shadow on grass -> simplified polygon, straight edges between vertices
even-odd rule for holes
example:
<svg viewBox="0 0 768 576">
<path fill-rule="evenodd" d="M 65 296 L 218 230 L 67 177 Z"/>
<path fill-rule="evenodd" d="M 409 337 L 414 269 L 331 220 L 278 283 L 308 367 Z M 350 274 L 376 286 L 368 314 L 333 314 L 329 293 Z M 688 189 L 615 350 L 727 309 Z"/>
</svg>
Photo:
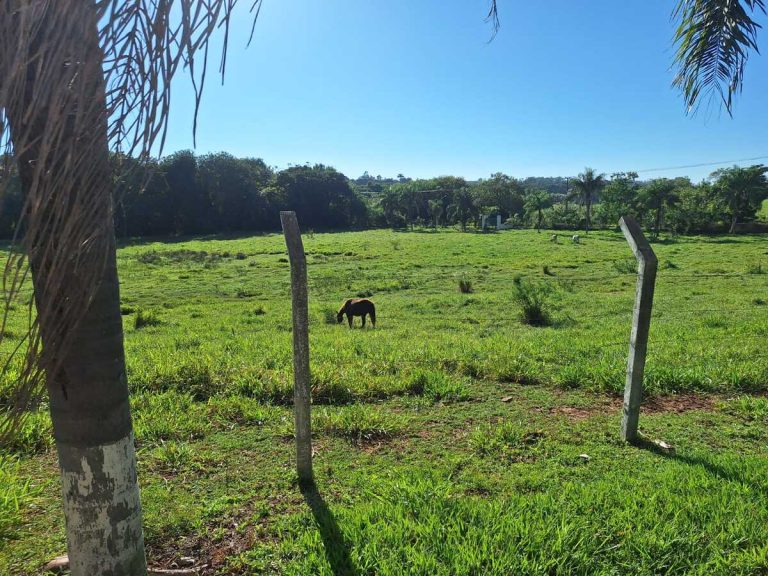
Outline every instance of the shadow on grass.
<svg viewBox="0 0 768 576">
<path fill-rule="evenodd" d="M 301 486 L 301 491 L 311 510 L 322 539 L 327 561 L 332 571 L 335 576 L 356 576 L 358 572 L 349 555 L 349 546 L 340 530 L 335 518 L 327 505 L 314 482 L 311 482 Z"/>
<path fill-rule="evenodd" d="M 657 454 L 667 459 L 683 463 L 692 466 L 697 466 L 703 468 L 708 473 L 716 477 L 721 480 L 743 484 L 761 493 L 768 495 L 768 486 L 762 484 L 753 477 L 749 477 L 732 468 L 718 464 L 704 457 L 693 455 L 680 454 L 676 452 L 670 452 L 663 449 L 649 439 L 641 438 L 633 443 L 638 448 Z"/>
</svg>

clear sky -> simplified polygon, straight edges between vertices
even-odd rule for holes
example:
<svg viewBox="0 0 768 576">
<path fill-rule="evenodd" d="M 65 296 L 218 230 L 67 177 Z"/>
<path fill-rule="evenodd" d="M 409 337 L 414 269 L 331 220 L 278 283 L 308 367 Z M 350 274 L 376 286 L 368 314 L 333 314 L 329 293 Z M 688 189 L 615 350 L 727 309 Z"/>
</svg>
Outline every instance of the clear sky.
<svg viewBox="0 0 768 576">
<path fill-rule="evenodd" d="M 425 177 L 450 174 L 475 179 L 500 171 L 515 176 L 573 176 L 589 165 L 602 172 L 641 170 L 768 156 L 768 31 L 762 30 L 763 55 L 751 57 L 733 119 L 717 106 L 687 117 L 681 96 L 672 89 L 672 11 L 676 0 L 558 0 L 535 2 L 500 0 L 501 30 L 490 44 L 491 26 L 484 22 L 488 0 L 264 0 L 252 45 L 245 48 L 251 25 L 250 0 L 243 0 L 232 30 L 225 84 L 210 74 L 199 117 L 196 152 L 226 151 L 238 156 L 260 157 L 273 166 L 319 162 L 333 166 L 353 178 L 367 170 L 371 175 Z M 192 147 L 192 97 L 185 81 L 176 84 L 169 135 L 164 153 Z M 698 181 L 718 166 L 641 173 L 641 178 L 687 175 Z"/>
</svg>

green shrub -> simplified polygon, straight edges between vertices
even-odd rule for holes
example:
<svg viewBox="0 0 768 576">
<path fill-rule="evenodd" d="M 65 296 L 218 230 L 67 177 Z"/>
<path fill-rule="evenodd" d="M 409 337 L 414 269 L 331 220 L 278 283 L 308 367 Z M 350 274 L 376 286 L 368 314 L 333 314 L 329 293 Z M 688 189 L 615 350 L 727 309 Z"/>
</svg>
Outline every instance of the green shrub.
<svg viewBox="0 0 768 576">
<path fill-rule="evenodd" d="M 137 330 L 146 327 L 160 326 L 162 322 L 154 311 L 147 311 L 139 309 L 134 318 L 134 328 Z"/>
<path fill-rule="evenodd" d="M 464 294 L 468 294 L 473 292 L 473 288 L 472 281 L 467 278 L 467 277 L 462 275 L 462 276 L 458 278 L 458 283 L 459 291 Z"/>
<path fill-rule="evenodd" d="M 551 324 L 551 315 L 550 311 L 551 305 L 549 298 L 551 294 L 551 287 L 545 284 L 527 281 L 518 275 L 513 279 L 513 287 L 512 298 L 513 302 L 519 306 L 521 311 L 521 321 L 526 324 L 533 326 L 547 326 Z"/>
</svg>

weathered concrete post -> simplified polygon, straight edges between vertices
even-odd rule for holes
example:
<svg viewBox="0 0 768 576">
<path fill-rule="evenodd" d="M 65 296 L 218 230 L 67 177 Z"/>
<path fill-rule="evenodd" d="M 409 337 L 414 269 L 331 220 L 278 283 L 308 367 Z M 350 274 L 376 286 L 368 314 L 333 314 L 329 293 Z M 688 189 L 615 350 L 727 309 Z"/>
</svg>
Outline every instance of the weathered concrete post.
<svg viewBox="0 0 768 576">
<path fill-rule="evenodd" d="M 501 220 L 501 216 L 502 215 L 498 214 L 496 216 L 496 229 L 499 230 L 501 229 L 501 224 L 502 224 Z"/>
<path fill-rule="evenodd" d="M 640 406 L 642 398 L 643 377 L 647 348 L 657 268 L 657 258 L 637 222 L 632 217 L 626 216 L 620 219 L 619 224 L 638 262 L 638 270 L 636 295 L 628 359 L 621 429 L 621 438 L 629 443 L 637 441 Z"/>
<path fill-rule="evenodd" d="M 313 482 L 311 436 L 310 403 L 310 374 L 308 320 L 308 299 L 306 259 L 298 223 L 295 212 L 289 211 L 280 211 L 280 217 L 290 261 L 291 271 L 293 332 L 294 386 L 294 406 L 298 477 L 301 484 Z"/>
</svg>

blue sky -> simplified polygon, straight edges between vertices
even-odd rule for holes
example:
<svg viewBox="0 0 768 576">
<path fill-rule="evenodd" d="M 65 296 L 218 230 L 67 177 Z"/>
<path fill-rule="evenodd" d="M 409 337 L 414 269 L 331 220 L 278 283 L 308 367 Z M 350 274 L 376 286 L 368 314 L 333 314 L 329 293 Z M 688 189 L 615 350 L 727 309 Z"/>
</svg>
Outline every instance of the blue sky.
<svg viewBox="0 0 768 576">
<path fill-rule="evenodd" d="M 211 73 L 200 111 L 196 152 L 227 151 L 238 156 L 260 157 L 274 166 L 322 162 L 356 178 L 366 170 L 373 175 L 423 177 L 449 174 L 474 179 L 499 171 L 515 176 L 573 176 L 589 165 L 602 172 L 651 169 L 768 156 L 768 31 L 761 34 L 764 55 L 751 57 L 733 119 L 717 106 L 687 117 L 681 96 L 672 89 L 673 25 L 669 17 L 676 0 L 555 0 L 547 2 L 500 0 L 501 29 L 493 42 L 488 42 L 492 30 L 484 20 L 488 0 L 264 0 L 253 43 L 245 48 L 251 25 L 248 0 L 244 0 L 233 25 L 225 84 Z M 192 94 L 184 80 L 176 83 L 166 153 L 192 147 Z M 641 173 L 642 178 L 687 175 L 698 181 L 718 166 Z"/>
</svg>

